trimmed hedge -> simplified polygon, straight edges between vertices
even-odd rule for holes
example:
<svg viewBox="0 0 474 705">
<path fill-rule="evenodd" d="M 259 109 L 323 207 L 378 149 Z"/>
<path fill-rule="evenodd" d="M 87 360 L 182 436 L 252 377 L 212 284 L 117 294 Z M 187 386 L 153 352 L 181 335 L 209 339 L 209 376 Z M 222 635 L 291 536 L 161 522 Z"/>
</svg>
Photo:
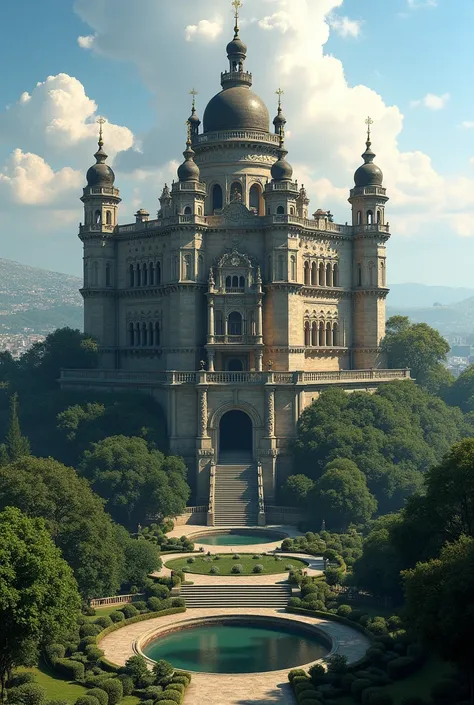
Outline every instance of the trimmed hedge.
<svg viewBox="0 0 474 705">
<path fill-rule="evenodd" d="M 80 662 L 68 659 L 56 659 L 52 664 L 54 668 L 64 675 L 70 680 L 80 681 L 84 680 L 85 670 L 84 664 L 80 663 Z"/>
<path fill-rule="evenodd" d="M 409 656 L 403 656 L 391 660 L 387 665 L 388 676 L 394 680 L 405 678 L 415 672 L 419 667 L 419 662 L 415 659 Z"/>
<path fill-rule="evenodd" d="M 87 693 L 88 696 L 93 696 L 99 701 L 99 705 L 108 705 L 108 694 L 102 689 L 97 687 L 89 690 Z"/>
<path fill-rule="evenodd" d="M 123 688 L 121 682 L 116 678 L 110 678 L 105 680 L 101 684 L 101 688 L 107 693 L 108 697 L 108 705 L 117 705 L 123 697 Z"/>
</svg>

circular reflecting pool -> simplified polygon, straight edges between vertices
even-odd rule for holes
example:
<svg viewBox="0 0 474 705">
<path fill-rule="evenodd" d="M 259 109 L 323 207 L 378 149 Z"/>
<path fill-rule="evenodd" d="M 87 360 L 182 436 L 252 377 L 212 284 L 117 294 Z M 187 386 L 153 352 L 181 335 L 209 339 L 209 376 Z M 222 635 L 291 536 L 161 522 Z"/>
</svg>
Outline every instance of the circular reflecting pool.
<svg viewBox="0 0 474 705">
<path fill-rule="evenodd" d="M 328 638 L 312 629 L 286 623 L 279 625 L 274 622 L 248 622 L 240 620 L 235 622 L 202 623 L 166 634 L 151 641 L 142 648 L 144 655 L 155 661 L 163 659 L 172 663 L 175 668 L 198 672 L 217 673 L 252 673 L 288 669 L 319 660 L 328 654 L 331 648 Z"/>
<path fill-rule="evenodd" d="M 248 546 L 275 542 L 283 539 L 286 535 L 273 532 L 260 531 L 255 530 L 253 531 L 234 530 L 225 532 L 218 532 L 193 536 L 190 539 L 201 545 L 216 546 Z"/>
</svg>

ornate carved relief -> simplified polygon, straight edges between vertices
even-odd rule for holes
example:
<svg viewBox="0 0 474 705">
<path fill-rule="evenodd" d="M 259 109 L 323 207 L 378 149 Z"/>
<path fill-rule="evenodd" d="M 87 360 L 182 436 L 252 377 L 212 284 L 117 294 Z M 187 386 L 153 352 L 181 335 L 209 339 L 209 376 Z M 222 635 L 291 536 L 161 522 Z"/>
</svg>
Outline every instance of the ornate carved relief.
<svg viewBox="0 0 474 705">
<path fill-rule="evenodd" d="M 275 394 L 274 390 L 266 390 L 266 426 L 267 436 L 271 438 L 275 436 Z"/>
<path fill-rule="evenodd" d="M 204 438 L 208 436 L 207 430 L 208 422 L 208 395 L 207 390 L 200 389 L 199 392 L 199 411 L 200 437 Z"/>
</svg>

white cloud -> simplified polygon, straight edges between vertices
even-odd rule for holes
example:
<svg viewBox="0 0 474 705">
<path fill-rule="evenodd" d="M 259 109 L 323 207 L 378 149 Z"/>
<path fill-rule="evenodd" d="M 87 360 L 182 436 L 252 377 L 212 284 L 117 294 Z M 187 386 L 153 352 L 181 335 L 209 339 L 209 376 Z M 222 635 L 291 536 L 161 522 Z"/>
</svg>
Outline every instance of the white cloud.
<svg viewBox="0 0 474 705">
<path fill-rule="evenodd" d="M 86 36 L 79 36 L 77 40 L 80 47 L 86 49 L 91 49 L 93 46 L 95 39 L 95 35 L 88 35 Z"/>
<path fill-rule="evenodd" d="M 350 37 L 355 38 L 359 37 L 362 29 L 362 21 L 358 20 L 352 20 L 346 16 L 340 17 L 334 16 L 329 18 L 330 27 L 338 34 L 344 38 Z"/>
<path fill-rule="evenodd" d="M 193 25 L 188 25 L 185 30 L 185 35 L 186 41 L 191 41 L 196 38 L 201 38 L 204 40 L 215 41 L 222 32 L 223 28 L 223 20 L 211 21 L 204 19 Z"/>
<path fill-rule="evenodd" d="M 461 123 L 461 127 L 465 129 L 474 129 L 474 121 L 464 121 Z"/>
<path fill-rule="evenodd" d="M 288 13 L 284 11 L 280 11 L 275 13 L 271 15 L 266 16 L 259 20 L 258 25 L 263 29 L 267 31 L 277 30 L 284 34 L 291 28 L 291 24 L 290 17 Z"/>
<path fill-rule="evenodd" d="M 447 93 L 441 95 L 437 95 L 432 93 L 428 93 L 420 100 L 416 100 L 411 102 L 411 107 L 417 107 L 422 106 L 434 111 L 440 110 L 445 108 L 451 96 Z"/>
<path fill-rule="evenodd" d="M 412 10 L 437 7 L 438 3 L 437 0 L 407 0 L 407 5 L 408 9 Z"/>
</svg>

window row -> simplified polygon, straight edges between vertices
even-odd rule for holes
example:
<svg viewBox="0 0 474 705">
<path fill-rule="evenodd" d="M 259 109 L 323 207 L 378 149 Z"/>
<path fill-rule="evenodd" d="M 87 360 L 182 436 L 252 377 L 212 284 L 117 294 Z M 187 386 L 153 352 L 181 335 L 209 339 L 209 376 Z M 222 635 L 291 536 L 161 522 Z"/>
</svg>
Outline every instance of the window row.
<svg viewBox="0 0 474 705">
<path fill-rule="evenodd" d="M 341 345 L 339 331 L 339 326 L 337 322 L 332 322 L 314 321 L 311 323 L 307 320 L 304 325 L 304 343 L 306 347 L 337 347 Z"/>
<path fill-rule="evenodd" d="M 86 211 L 85 214 L 85 225 L 89 225 L 93 224 L 100 225 L 104 222 L 103 221 L 102 211 L 98 209 L 93 213 Z M 113 223 L 112 211 L 108 209 L 105 213 L 105 225 L 112 225 Z"/>
<path fill-rule="evenodd" d="M 251 311 L 249 312 L 246 320 L 240 312 L 232 312 L 226 316 L 224 312 L 220 310 L 216 310 L 214 314 L 214 327 L 216 336 L 242 336 L 244 335 L 257 336 L 255 312 Z"/>
<path fill-rule="evenodd" d="M 90 264 L 86 262 L 84 265 L 84 287 L 98 287 L 102 286 L 111 287 L 113 286 L 112 273 L 112 265 L 106 262 L 104 270 L 102 270 L 100 263 L 95 261 Z"/>
<path fill-rule="evenodd" d="M 304 264 L 304 284 L 307 286 L 339 287 L 339 267 L 337 263 L 327 263 L 325 266 L 323 262 L 318 263 L 314 261 L 310 264 L 308 260 Z"/>
<path fill-rule="evenodd" d="M 139 323 L 130 322 L 128 328 L 128 343 L 129 347 L 156 347 L 161 345 L 161 330 L 159 322 Z"/>
<path fill-rule="evenodd" d="M 379 266 L 380 274 L 377 271 L 377 263 L 371 260 L 368 264 L 366 275 L 367 275 L 366 281 L 363 272 L 363 268 L 360 262 L 357 266 L 357 286 L 361 287 L 365 284 L 371 287 L 381 286 L 386 287 L 386 269 L 385 262 L 381 261 Z"/>
<path fill-rule="evenodd" d="M 357 225 L 365 224 L 370 225 L 377 223 L 378 224 L 383 224 L 383 212 L 377 209 L 375 219 L 374 216 L 374 212 L 371 210 L 367 210 L 365 214 L 365 223 L 363 220 L 363 212 L 358 210 L 357 215 Z"/>
<path fill-rule="evenodd" d="M 136 264 L 130 264 L 129 269 L 129 287 L 152 286 L 161 284 L 161 263 L 157 262 L 156 264 L 152 263 Z"/>
<path fill-rule="evenodd" d="M 248 205 L 249 209 L 254 211 L 257 215 L 261 215 L 262 203 L 262 190 L 259 184 L 253 184 L 249 190 L 248 195 Z M 220 184 L 216 184 L 212 187 L 211 196 L 212 213 L 222 210 L 224 206 L 224 191 Z M 243 186 L 239 181 L 235 181 L 230 188 L 230 201 L 244 202 Z"/>
<path fill-rule="evenodd" d="M 235 275 L 233 276 L 227 276 L 225 280 L 225 285 L 226 291 L 231 293 L 234 291 L 240 292 L 245 290 L 245 276 L 239 276 Z"/>
</svg>

